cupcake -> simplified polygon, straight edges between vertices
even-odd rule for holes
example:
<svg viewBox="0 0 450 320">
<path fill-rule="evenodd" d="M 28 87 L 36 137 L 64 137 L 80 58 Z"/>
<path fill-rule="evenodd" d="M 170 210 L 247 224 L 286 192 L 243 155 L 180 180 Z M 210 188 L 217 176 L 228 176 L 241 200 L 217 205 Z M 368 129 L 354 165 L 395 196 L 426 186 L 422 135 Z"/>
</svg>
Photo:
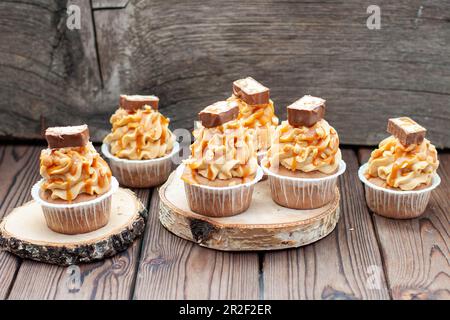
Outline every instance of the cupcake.
<svg viewBox="0 0 450 320">
<path fill-rule="evenodd" d="M 366 200 L 369 207 L 373 212 L 383 216 L 400 219 L 417 217 L 424 212 L 429 201 L 431 192 L 440 182 L 440 178 L 436 173 L 439 163 L 436 149 L 425 137 L 426 129 L 407 117 L 389 119 L 387 131 L 392 135 L 380 142 L 379 146 L 371 154 L 370 160 L 359 169 L 359 177 L 365 185 Z"/>
<path fill-rule="evenodd" d="M 288 119 L 276 128 L 271 145 L 266 156 L 262 161 L 263 170 L 269 177 L 272 198 L 278 204 L 285 207 L 296 209 L 309 209 L 321 207 L 334 200 L 338 177 L 345 171 L 346 165 L 342 160 L 339 145 L 339 138 L 335 129 L 324 119 L 325 107 L 325 100 L 307 95 L 287 107 Z"/>
<path fill-rule="evenodd" d="M 121 95 L 119 108 L 111 117 L 112 131 L 103 139 L 102 152 L 108 160 L 114 175 L 123 186 L 142 188 L 156 186 L 165 182 L 172 170 L 172 160 L 179 150 L 178 144 L 168 127 L 169 119 L 163 116 L 158 110 L 159 98 L 155 96 Z"/>
<path fill-rule="evenodd" d="M 239 106 L 239 114 L 238 118 L 242 123 L 245 128 L 253 129 L 255 132 L 255 144 L 258 157 L 260 161 L 270 146 L 271 136 L 279 121 L 275 114 L 273 101 L 270 98 L 270 93 L 269 89 L 250 77 L 237 80 L 233 82 L 233 95 L 227 100 L 237 102 Z"/>
<path fill-rule="evenodd" d="M 118 188 L 118 183 L 112 175 L 109 166 L 99 155 L 89 140 L 89 133 L 87 125 L 66 127 L 53 127 L 46 130 L 45 135 L 48 145 L 47 149 L 42 150 L 40 157 L 40 173 L 43 179 L 32 187 L 32 197 L 41 205 L 48 227 L 55 232 L 66 234 L 77 234 L 90 232 L 105 226 L 109 221 L 111 205 L 111 196 Z"/>
<path fill-rule="evenodd" d="M 198 114 L 201 122 L 194 131 L 195 140 L 191 147 L 191 155 L 184 163 L 183 173 L 181 177 L 184 183 L 187 200 L 192 211 L 206 216 L 221 217 L 236 215 L 245 211 L 250 206 L 254 185 L 262 176 L 262 171 L 258 166 L 254 141 L 254 130 L 244 128 L 238 119 L 239 109 L 238 104 L 234 101 L 221 101 L 207 107 Z"/>
</svg>

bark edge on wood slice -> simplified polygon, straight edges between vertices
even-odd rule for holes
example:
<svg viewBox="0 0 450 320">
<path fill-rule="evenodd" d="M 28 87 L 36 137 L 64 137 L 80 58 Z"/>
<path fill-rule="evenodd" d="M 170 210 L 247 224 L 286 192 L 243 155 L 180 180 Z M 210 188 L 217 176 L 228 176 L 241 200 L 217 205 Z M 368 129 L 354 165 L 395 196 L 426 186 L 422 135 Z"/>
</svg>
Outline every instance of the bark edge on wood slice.
<svg viewBox="0 0 450 320">
<path fill-rule="evenodd" d="M 338 188 L 336 188 L 336 197 L 332 202 L 321 208 L 309 210 L 296 210 L 282 207 L 274 203 L 270 195 L 270 189 L 267 181 L 262 181 L 255 185 L 251 207 L 245 212 L 235 216 L 223 218 L 215 218 L 203 216 L 195 213 L 190 210 L 187 202 L 183 184 L 176 171 L 171 174 L 168 180 L 159 190 L 160 199 L 159 218 L 162 225 L 171 232 L 180 237 L 194 242 L 202 246 L 218 250 L 229 251 L 275 250 L 298 247 L 312 243 L 324 237 L 333 231 L 339 219 L 340 209 L 339 205 L 340 197 Z"/>
<path fill-rule="evenodd" d="M 86 234 L 70 235 L 59 234 L 52 231 L 47 227 L 40 205 L 33 201 L 28 202 L 21 206 L 16 208 L 0 222 L 0 249 L 8 251 L 24 259 L 30 259 L 42 262 L 64 266 L 101 260 L 114 255 L 128 248 L 144 231 L 148 213 L 145 207 L 131 190 L 119 188 L 117 192 L 113 195 L 111 217 L 108 225 L 100 229 Z"/>
</svg>

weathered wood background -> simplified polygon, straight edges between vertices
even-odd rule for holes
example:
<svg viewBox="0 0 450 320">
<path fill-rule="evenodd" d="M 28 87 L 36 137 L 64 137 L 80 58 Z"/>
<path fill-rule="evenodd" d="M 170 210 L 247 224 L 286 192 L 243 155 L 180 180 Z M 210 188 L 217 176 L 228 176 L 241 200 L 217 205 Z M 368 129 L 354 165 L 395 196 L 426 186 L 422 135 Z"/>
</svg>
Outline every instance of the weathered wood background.
<svg viewBox="0 0 450 320">
<path fill-rule="evenodd" d="M 195 0 L 181 2 L 174 0 L 78 0 L 64 1 L 54 0 L 14 1 L 0 1 L 0 135 L 4 138 L 39 139 L 42 128 L 53 125 L 89 123 L 94 139 L 99 141 L 109 129 L 108 118 L 116 107 L 119 93 L 153 93 L 161 97 L 161 110 L 172 119 L 172 127 L 191 128 L 197 112 L 206 105 L 229 96 L 232 80 L 251 75 L 271 88 L 278 114 L 283 118 L 285 105 L 306 93 L 322 96 L 328 100 L 327 117 L 339 132 L 343 144 L 373 145 L 386 135 L 385 128 L 388 116 L 410 115 L 429 128 L 429 137 L 438 147 L 450 147 L 450 0 L 389 0 L 303 1 L 249 1 Z M 81 6 L 81 30 L 69 30 L 66 26 L 66 7 L 71 3 Z M 381 30 L 369 30 L 366 26 L 367 8 L 372 3 L 381 7 Z"/>
</svg>

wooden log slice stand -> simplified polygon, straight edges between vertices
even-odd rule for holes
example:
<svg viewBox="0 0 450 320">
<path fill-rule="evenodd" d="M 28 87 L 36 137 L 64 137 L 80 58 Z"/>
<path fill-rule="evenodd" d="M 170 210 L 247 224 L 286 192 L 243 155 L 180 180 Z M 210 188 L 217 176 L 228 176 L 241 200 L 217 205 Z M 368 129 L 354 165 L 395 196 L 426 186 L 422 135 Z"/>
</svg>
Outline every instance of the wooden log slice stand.
<svg viewBox="0 0 450 320">
<path fill-rule="evenodd" d="M 0 223 L 0 248 L 24 258 L 63 266 L 100 260 L 112 256 L 121 251 L 125 250 L 144 231 L 147 211 L 134 193 L 126 189 L 120 188 L 112 197 L 112 209 L 109 223 L 103 228 L 89 233 L 74 235 L 65 235 L 54 232 L 47 227 L 40 205 L 33 200 L 15 209 Z"/>
<path fill-rule="evenodd" d="M 332 202 L 321 208 L 309 210 L 295 210 L 279 206 L 272 201 L 268 181 L 262 181 L 255 185 L 251 207 L 245 212 L 232 217 L 220 218 L 206 217 L 195 213 L 190 210 L 186 199 L 183 182 L 179 177 L 179 173 L 175 171 L 171 175 L 168 180 L 159 190 L 161 202 L 159 216 L 162 225 L 177 236 L 197 243 L 202 246 L 219 250 L 234 251 L 272 250 L 299 247 L 316 241 L 328 235 L 335 227 L 339 217 L 339 202 L 340 196 L 339 191 L 336 187 L 336 197 Z"/>
</svg>

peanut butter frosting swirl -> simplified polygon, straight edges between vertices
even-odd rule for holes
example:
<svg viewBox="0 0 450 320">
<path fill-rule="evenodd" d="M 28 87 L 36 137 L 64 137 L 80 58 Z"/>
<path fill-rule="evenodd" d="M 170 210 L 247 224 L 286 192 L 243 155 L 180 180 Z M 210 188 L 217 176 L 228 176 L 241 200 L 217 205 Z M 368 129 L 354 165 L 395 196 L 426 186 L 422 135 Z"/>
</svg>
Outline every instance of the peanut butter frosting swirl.
<svg viewBox="0 0 450 320">
<path fill-rule="evenodd" d="M 272 141 L 272 145 L 268 152 L 267 157 L 268 161 L 265 165 L 272 168 L 277 168 L 279 164 L 292 171 L 298 170 L 304 172 L 309 172 L 318 171 L 327 174 L 332 174 L 337 170 L 341 159 L 341 153 L 339 147 L 339 138 L 336 131 L 326 120 L 322 119 L 310 127 L 293 127 L 287 121 L 283 121 L 281 125 L 276 128 Z"/>
<path fill-rule="evenodd" d="M 227 101 L 235 101 L 238 103 L 240 111 L 238 119 L 241 121 L 244 127 L 254 129 L 255 133 L 256 145 L 257 151 L 266 151 L 270 146 L 271 137 L 276 126 L 278 125 L 279 121 L 275 114 L 273 101 L 270 99 L 268 104 L 250 105 L 241 99 L 233 95 Z"/>
<path fill-rule="evenodd" d="M 191 146 L 191 156 L 183 162 L 190 169 L 194 176 L 198 174 L 209 180 L 215 180 L 217 179 L 226 180 L 234 178 L 239 178 L 243 179 L 254 176 L 258 167 L 256 155 L 256 150 L 254 146 L 254 131 L 251 129 L 245 129 L 238 120 L 234 120 L 217 127 L 210 128 L 206 128 L 200 125 L 194 132 L 195 141 Z M 195 182 L 182 176 L 184 181 L 192 184 Z"/>
<path fill-rule="evenodd" d="M 77 196 L 83 193 L 90 195 L 100 195 L 110 191 L 111 175 L 111 171 L 108 165 L 100 156 L 96 151 L 90 141 L 86 146 L 80 147 L 71 147 L 56 149 L 43 149 L 40 156 L 40 174 L 44 178 L 44 182 L 41 187 L 43 192 L 49 192 L 51 199 L 62 199 L 70 202 L 77 198 Z"/>
<path fill-rule="evenodd" d="M 132 160 L 146 160 L 159 158 L 168 154 L 172 151 L 174 143 L 174 136 L 168 127 L 169 123 L 169 119 L 165 118 L 162 114 L 148 106 L 142 108 L 132 112 L 120 108 L 111 116 L 110 121 L 112 125 L 112 132 L 105 137 L 104 143 L 109 144 L 111 154 L 117 157 Z"/>
<path fill-rule="evenodd" d="M 429 140 L 425 139 L 419 144 L 403 145 L 395 136 L 391 136 L 380 142 L 379 147 L 372 152 L 368 163 L 368 167 L 366 173 L 366 178 L 379 178 L 385 181 L 387 186 L 400 189 L 405 191 L 414 189 L 422 184 L 430 184 L 433 176 L 439 165 L 436 148 L 431 144 Z"/>
</svg>

